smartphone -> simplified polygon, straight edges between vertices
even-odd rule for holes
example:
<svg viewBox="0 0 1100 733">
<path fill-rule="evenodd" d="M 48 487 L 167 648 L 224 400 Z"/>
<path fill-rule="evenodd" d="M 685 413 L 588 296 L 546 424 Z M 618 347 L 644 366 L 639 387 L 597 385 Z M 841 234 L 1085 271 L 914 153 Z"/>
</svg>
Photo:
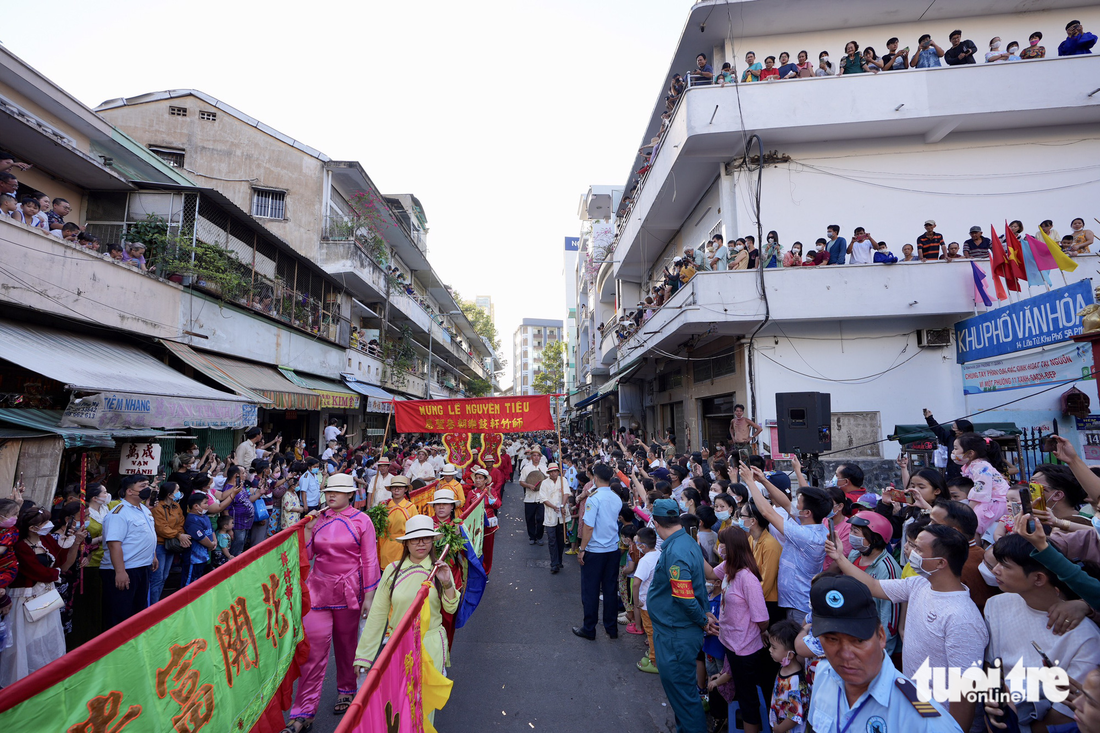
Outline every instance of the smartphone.
<svg viewBox="0 0 1100 733">
<path fill-rule="evenodd" d="M 835 526 L 832 518 L 828 518 L 829 539 L 831 543 L 840 550 L 840 544 L 837 537 L 835 530 Z"/>
<path fill-rule="evenodd" d="M 1028 491 L 1020 491 L 1021 503 L 1021 513 L 1030 515 L 1032 512 L 1032 506 L 1030 490 Z M 1034 519 L 1029 519 L 1027 523 L 1027 530 L 1030 533 L 1035 531 L 1035 526 Z"/>
<path fill-rule="evenodd" d="M 1042 440 L 1042 451 L 1050 453 L 1055 451 L 1058 446 L 1058 442 L 1053 434 L 1045 437 Z"/>
<path fill-rule="evenodd" d="M 883 492 L 884 496 L 895 503 L 903 503 L 905 502 L 912 503 L 912 499 L 906 495 L 904 491 L 894 488 L 896 489 L 888 489 Z"/>
<path fill-rule="evenodd" d="M 1029 484 L 1029 493 L 1032 506 L 1034 509 L 1045 510 L 1048 508 L 1045 501 L 1044 490 L 1042 486 L 1037 484 Z"/>
</svg>

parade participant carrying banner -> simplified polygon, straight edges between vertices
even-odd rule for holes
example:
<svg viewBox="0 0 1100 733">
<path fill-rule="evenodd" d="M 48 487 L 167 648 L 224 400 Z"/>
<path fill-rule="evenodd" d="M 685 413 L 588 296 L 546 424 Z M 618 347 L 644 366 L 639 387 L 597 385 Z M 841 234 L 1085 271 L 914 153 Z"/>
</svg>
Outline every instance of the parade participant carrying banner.
<svg viewBox="0 0 1100 733">
<path fill-rule="evenodd" d="M 439 433 L 458 432 L 503 433 L 555 430 L 550 403 L 550 394 L 537 396 L 403 401 L 394 403 L 396 427 L 398 433 Z"/>
<path fill-rule="evenodd" d="M 272 537 L 134 617 L 5 689 L 0 697 L 0 730 L 47 730 L 62 733 L 133 730 L 164 731 L 277 731 L 283 723 L 281 710 L 290 706 L 293 686 L 309 650 L 303 634 L 303 614 L 309 603 L 303 592 L 309 567 L 302 541 L 303 521 Z"/>
</svg>

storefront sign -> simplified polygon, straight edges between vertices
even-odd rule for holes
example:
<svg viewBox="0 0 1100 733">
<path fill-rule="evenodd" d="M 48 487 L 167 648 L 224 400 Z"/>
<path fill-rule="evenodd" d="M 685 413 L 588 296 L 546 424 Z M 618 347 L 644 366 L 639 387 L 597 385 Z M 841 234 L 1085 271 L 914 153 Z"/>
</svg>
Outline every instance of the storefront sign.
<svg viewBox="0 0 1100 733">
<path fill-rule="evenodd" d="M 555 429 L 550 407 L 550 398 L 547 394 L 527 397 L 477 398 L 466 399 L 412 400 L 395 403 L 396 433 L 434 433 L 457 432 L 497 433 L 540 431 Z"/>
<path fill-rule="evenodd" d="M 1092 363 L 1092 348 L 1090 344 L 1071 344 L 1043 351 L 996 360 L 977 362 L 963 366 L 964 394 L 970 395 L 1060 383 L 1068 383 L 1083 377 L 1089 377 Z"/>
<path fill-rule="evenodd" d="M 382 413 L 389 413 L 393 411 L 393 401 L 370 396 L 366 396 L 365 408 L 367 412 Z"/>
<path fill-rule="evenodd" d="M 160 465 L 161 445 L 153 443 L 122 443 L 119 467 L 119 474 L 124 475 L 142 474 L 148 476 L 156 475 Z"/>
<path fill-rule="evenodd" d="M 1090 280 L 1083 280 L 1066 286 L 956 323 L 957 363 L 962 364 L 1003 354 L 1007 354 L 1062 342 L 1082 333 L 1082 319 L 1077 314 L 1085 307 L 1095 302 Z"/>
<path fill-rule="evenodd" d="M 321 409 L 336 409 L 357 410 L 359 406 L 359 395 L 337 392 L 328 392 L 316 390 L 320 396 L 320 405 Z"/>
<path fill-rule="evenodd" d="M 127 393 L 101 393 L 80 398 L 73 396 L 59 424 L 64 427 L 90 427 L 100 429 L 139 428 L 189 428 L 236 429 L 257 425 L 257 405 L 249 403 L 212 400 L 202 400 Z"/>
<path fill-rule="evenodd" d="M 1087 460 L 1100 460 L 1100 415 L 1090 415 L 1084 418 L 1075 417 L 1076 427 L 1080 435 L 1081 446 L 1083 450 L 1083 457 Z"/>
</svg>

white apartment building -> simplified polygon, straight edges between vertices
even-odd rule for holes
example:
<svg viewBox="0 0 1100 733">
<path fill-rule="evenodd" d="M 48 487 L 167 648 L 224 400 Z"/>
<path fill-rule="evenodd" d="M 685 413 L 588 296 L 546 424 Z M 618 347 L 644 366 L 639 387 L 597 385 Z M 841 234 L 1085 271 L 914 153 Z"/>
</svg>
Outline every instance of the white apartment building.
<svg viewBox="0 0 1100 733">
<path fill-rule="evenodd" d="M 642 137 L 643 145 L 659 134 L 672 75 L 687 74 L 702 51 L 716 70 L 729 60 L 740 76 L 749 50 L 759 59 L 807 50 L 812 65 L 824 49 L 837 66 L 850 39 L 883 53 L 891 36 L 914 51 L 925 32 L 946 50 L 949 32 L 957 28 L 978 46 L 978 64 L 687 88 L 679 98 L 647 172 L 640 157 L 631 162 L 625 197 L 616 210 L 613 248 L 596 252 L 594 275 L 579 265 L 577 384 L 590 392 L 572 403 L 579 410 L 614 412 L 615 426 L 638 424 L 652 437 L 673 429 L 683 449 L 727 439 L 734 404 L 743 403 L 765 430 L 762 449 L 775 445 L 776 392 L 830 392 L 836 456 L 882 460 L 896 457 L 900 445 L 887 439 L 895 425 L 921 423 L 924 406 L 943 421 L 984 411 L 975 421 L 1007 421 L 1077 438 L 1075 418 L 1063 415 L 1060 396 L 1069 386 L 966 395 L 954 337 L 944 347 L 927 330 L 947 329 L 976 312 L 971 261 L 784 268 L 699 273 L 647 319 L 634 335 L 620 342 L 610 328 L 597 335 L 593 326 L 632 313 L 675 258 L 720 233 L 730 240 L 752 234 L 760 243 L 774 230 L 785 253 L 798 240 L 809 253 L 831 223 L 850 241 L 855 227 L 862 227 L 899 257 L 931 218 L 946 242 L 964 242 L 972 225 L 1002 235 L 1006 221 L 1020 220 L 1031 235 L 1046 218 L 1064 235 L 1076 216 L 1092 223 L 1100 182 L 1095 161 L 1100 159 L 1100 58 L 1089 56 L 1057 57 L 1067 21 L 1078 18 L 1090 32 L 1100 28 L 1100 7 L 1078 0 L 961 0 L 929 6 L 896 0 L 815 0 L 793 4 L 780 0 L 701 1 L 691 8 L 665 77 L 652 80 L 657 96 Z M 1027 44 L 1036 29 L 1043 33 L 1046 59 L 983 63 L 990 37 Z M 1070 283 L 1096 275 L 1097 257 L 1077 257 L 1078 270 L 1065 275 Z M 1076 383 L 1100 413 L 1095 380 Z M 1025 286 L 1017 299 L 1047 292 Z M 1091 365 L 1091 356 L 1080 350 L 1075 359 Z M 611 378 L 594 392 L 604 368 Z"/>
<path fill-rule="evenodd" d="M 564 237 L 562 274 L 565 286 L 565 308 L 566 314 L 563 341 L 565 345 L 564 360 L 564 367 L 565 391 L 567 395 L 576 391 L 576 369 L 575 356 L 576 352 L 577 310 L 577 286 L 576 269 L 579 256 L 579 237 Z"/>
<path fill-rule="evenodd" d="M 479 295 L 475 297 L 475 305 L 489 316 L 490 320 L 495 323 L 495 307 L 490 296 L 486 295 Z"/>
<path fill-rule="evenodd" d="M 512 394 L 516 396 L 536 394 L 533 387 L 535 375 L 541 371 L 543 349 L 548 345 L 562 338 L 563 320 L 524 318 L 513 334 L 513 358 L 512 362 L 513 378 Z"/>
</svg>

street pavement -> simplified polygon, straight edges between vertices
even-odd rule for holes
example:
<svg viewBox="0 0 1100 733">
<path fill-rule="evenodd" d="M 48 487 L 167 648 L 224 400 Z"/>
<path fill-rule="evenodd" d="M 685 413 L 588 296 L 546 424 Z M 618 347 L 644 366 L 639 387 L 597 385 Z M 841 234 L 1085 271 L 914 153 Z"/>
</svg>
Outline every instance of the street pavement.
<svg viewBox="0 0 1100 733">
<path fill-rule="evenodd" d="M 627 634 L 621 625 L 618 640 L 610 640 L 600 626 L 594 643 L 574 636 L 570 626 L 581 625 L 580 568 L 574 556 L 565 556 L 565 568 L 557 575 L 550 575 L 548 547 L 528 544 L 523 516 L 522 487 L 512 482 L 506 488 L 495 545 L 494 565 L 483 599 L 469 622 L 456 633 L 449 676 L 455 683 L 447 706 L 437 713 L 435 723 L 439 733 L 473 733 L 488 731 L 520 733 L 543 730 L 555 733 L 586 733 L 600 731 L 674 732 L 674 720 L 657 675 L 639 672 L 634 666 L 645 652 L 645 637 Z M 331 658 L 314 730 L 318 733 L 332 733 L 340 719 L 331 713 L 335 698 L 335 668 Z"/>
</svg>

